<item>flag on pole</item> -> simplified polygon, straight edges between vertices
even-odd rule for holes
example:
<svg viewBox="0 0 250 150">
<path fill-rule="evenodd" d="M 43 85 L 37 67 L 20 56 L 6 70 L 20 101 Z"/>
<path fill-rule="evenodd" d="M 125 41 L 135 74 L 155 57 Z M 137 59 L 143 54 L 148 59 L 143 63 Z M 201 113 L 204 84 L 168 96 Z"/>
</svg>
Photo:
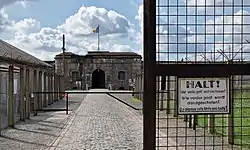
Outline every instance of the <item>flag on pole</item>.
<svg viewBox="0 0 250 150">
<path fill-rule="evenodd" d="M 100 41 L 98 40 L 100 40 L 99 33 L 99 23 L 98 25 L 94 30 L 93 28 L 93 33 L 97 33 L 98 47 L 98 52 L 100 49 L 100 45 L 99 47 L 100 43 L 99 45 Z"/>
<path fill-rule="evenodd" d="M 99 33 L 99 24 L 94 30 L 93 28 L 93 33 Z"/>
</svg>

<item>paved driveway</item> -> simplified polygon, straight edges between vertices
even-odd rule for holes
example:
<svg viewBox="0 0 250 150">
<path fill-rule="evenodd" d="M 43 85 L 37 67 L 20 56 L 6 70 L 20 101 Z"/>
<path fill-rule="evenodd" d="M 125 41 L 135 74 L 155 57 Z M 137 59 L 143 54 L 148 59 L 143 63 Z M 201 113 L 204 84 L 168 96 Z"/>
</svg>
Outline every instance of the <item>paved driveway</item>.
<svg viewBox="0 0 250 150">
<path fill-rule="evenodd" d="M 103 149 L 113 149 L 120 150 L 129 149 L 138 150 L 142 149 L 142 130 L 143 132 L 142 118 L 140 117 L 134 112 L 125 105 L 118 101 L 105 94 L 88 94 L 81 105 L 72 118 L 68 125 L 54 144 L 51 149 L 61 150 L 76 149 L 94 149 L 98 150 Z M 95 89 L 90 91 L 108 91 L 106 90 L 99 90 Z"/>
</svg>

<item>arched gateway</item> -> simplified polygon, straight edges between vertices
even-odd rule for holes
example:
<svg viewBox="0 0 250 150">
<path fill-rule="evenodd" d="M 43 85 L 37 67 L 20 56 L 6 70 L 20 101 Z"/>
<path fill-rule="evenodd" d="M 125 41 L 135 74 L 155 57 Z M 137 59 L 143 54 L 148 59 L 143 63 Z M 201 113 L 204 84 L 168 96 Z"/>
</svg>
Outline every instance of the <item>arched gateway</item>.
<svg viewBox="0 0 250 150">
<path fill-rule="evenodd" d="M 104 71 L 100 69 L 97 69 L 93 71 L 92 76 L 92 88 L 105 88 L 105 73 Z"/>
</svg>

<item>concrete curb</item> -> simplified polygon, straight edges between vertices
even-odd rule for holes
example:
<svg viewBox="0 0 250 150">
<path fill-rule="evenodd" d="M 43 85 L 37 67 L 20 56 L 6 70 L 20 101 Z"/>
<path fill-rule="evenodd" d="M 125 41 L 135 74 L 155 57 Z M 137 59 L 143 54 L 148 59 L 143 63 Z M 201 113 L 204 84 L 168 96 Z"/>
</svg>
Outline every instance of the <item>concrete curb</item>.
<svg viewBox="0 0 250 150">
<path fill-rule="evenodd" d="M 109 93 L 106 94 L 108 95 L 114 99 L 115 99 L 124 104 L 135 110 L 143 110 L 138 108 L 137 108 L 133 106 L 128 103 L 125 102 L 119 98 Z"/>
</svg>

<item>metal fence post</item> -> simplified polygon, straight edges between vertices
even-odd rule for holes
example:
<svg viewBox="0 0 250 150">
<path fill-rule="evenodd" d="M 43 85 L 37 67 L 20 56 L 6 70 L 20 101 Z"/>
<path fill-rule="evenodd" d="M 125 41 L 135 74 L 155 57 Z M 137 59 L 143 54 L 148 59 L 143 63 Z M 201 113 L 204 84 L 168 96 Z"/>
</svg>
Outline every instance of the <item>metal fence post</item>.
<svg viewBox="0 0 250 150">
<path fill-rule="evenodd" d="M 156 19 L 156 0 L 144 0 L 144 41 L 143 45 L 144 53 L 144 66 L 143 95 L 143 125 L 144 123 L 143 130 L 143 149 L 146 150 L 154 150 L 156 145 L 156 90 L 156 74 L 155 70 L 156 64 Z"/>
<path fill-rule="evenodd" d="M 68 93 L 66 93 L 66 114 L 68 114 L 68 106 L 69 108 L 68 104 L 69 106 L 68 97 Z"/>
<path fill-rule="evenodd" d="M 235 143 L 234 140 L 234 115 L 233 102 L 234 96 L 233 98 L 234 94 L 233 81 L 234 80 L 233 76 L 230 77 L 229 86 L 229 92 L 230 90 L 229 94 L 230 92 L 229 96 L 231 111 L 229 115 L 228 116 L 228 142 L 229 144 L 233 144 Z"/>
</svg>

